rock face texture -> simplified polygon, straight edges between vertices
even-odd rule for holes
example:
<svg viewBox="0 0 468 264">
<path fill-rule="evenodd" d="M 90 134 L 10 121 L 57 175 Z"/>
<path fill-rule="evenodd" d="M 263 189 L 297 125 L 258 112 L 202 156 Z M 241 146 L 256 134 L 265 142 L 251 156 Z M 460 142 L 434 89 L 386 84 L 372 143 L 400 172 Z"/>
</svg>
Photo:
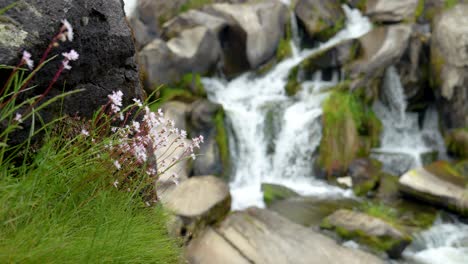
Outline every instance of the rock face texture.
<svg viewBox="0 0 468 264">
<path fill-rule="evenodd" d="M 401 191 L 408 195 L 429 203 L 441 206 L 464 215 L 468 215 L 468 197 L 466 187 L 468 181 L 463 171 L 458 171 L 445 162 L 437 162 L 424 168 L 420 168 L 412 170 L 401 176 L 399 183 Z"/>
<path fill-rule="evenodd" d="M 367 2 L 365 14 L 369 16 L 373 21 L 378 22 L 394 22 L 409 21 L 414 18 L 416 9 L 418 5 L 418 0 L 397 0 L 393 1 L 377 0 L 368 0 Z"/>
<path fill-rule="evenodd" d="M 195 234 L 208 225 L 215 223 L 222 219 L 229 212 L 231 203 L 231 198 L 228 187 L 225 182 L 213 176 L 201 176 L 197 177 L 193 177 L 183 182 L 167 195 L 163 202 L 166 208 L 175 215 L 169 229 L 173 235 L 183 237 L 188 240 Z"/>
<path fill-rule="evenodd" d="M 121 0 L 80 0 L 66 1 L 0 0 L 0 6 L 4 7 L 16 1 L 16 6 L 6 12 L 0 19 L 0 64 L 17 65 L 22 50 L 28 50 L 37 64 L 52 38 L 57 33 L 61 26 L 60 21 L 67 18 L 74 29 L 74 41 L 61 43 L 59 47 L 53 49 L 50 55 L 59 55 L 74 48 L 80 55 L 79 59 L 71 63 L 72 69 L 64 72 L 52 91 L 51 96 L 61 93 L 63 88 L 67 91 L 78 89 L 85 89 L 85 91 L 75 95 L 67 97 L 63 105 L 65 113 L 73 114 L 77 113 L 89 116 L 100 106 L 107 102 L 107 95 L 116 90 L 121 90 L 124 94 L 124 103 L 128 103 L 133 98 L 142 96 L 137 64 L 135 58 L 135 49 L 131 31 L 126 21 Z M 48 63 L 35 78 L 34 83 L 39 86 L 34 91 L 42 92 L 54 75 L 61 60 L 60 56 L 55 60 Z M 0 73 L 0 81 L 6 73 Z"/>
<path fill-rule="evenodd" d="M 344 27 L 345 17 L 343 10 L 342 10 L 340 1 L 336 0 L 299 0 L 295 8 L 295 14 L 304 27 L 308 35 L 313 39 L 324 41 L 330 38 L 342 28 Z"/>
<path fill-rule="evenodd" d="M 459 4 L 454 7 L 442 13 L 434 19 L 433 28 L 433 34 L 431 42 L 431 69 L 432 83 L 438 97 L 443 124 L 446 129 L 468 127 L 468 104 L 466 103 L 468 99 L 468 51 L 468 28 L 464 26 L 468 23 L 468 4 Z"/>
<path fill-rule="evenodd" d="M 342 247 L 329 238 L 315 232 L 309 229 L 293 223 L 275 213 L 262 209 L 250 208 L 243 212 L 234 212 L 225 219 L 218 228 L 208 231 L 190 243 L 186 253 L 189 263 L 199 263 L 210 264 L 219 263 L 219 257 L 227 253 L 234 258 L 225 263 L 237 263 L 280 264 L 288 263 L 303 264 L 358 263 L 383 263 L 379 258 L 358 250 Z"/>
<path fill-rule="evenodd" d="M 377 249 L 386 251 L 391 257 L 400 257 L 406 246 L 410 244 L 411 240 L 411 237 L 385 221 L 369 215 L 345 209 L 341 209 L 326 218 L 321 227 L 336 229 L 338 234 L 348 239 L 352 238 L 367 244 Z"/>
</svg>

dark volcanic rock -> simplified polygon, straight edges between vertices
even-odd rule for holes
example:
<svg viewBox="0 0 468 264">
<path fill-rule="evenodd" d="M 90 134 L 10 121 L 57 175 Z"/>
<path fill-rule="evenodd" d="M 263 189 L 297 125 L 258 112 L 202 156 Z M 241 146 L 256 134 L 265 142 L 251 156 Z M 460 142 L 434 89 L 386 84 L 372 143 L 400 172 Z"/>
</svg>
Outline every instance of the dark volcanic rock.
<svg viewBox="0 0 468 264">
<path fill-rule="evenodd" d="M 53 37 L 61 27 L 61 20 L 66 19 L 71 23 L 74 29 L 74 41 L 61 43 L 59 47 L 53 49 L 51 55 L 60 54 L 74 48 L 80 55 L 80 59 L 71 63 L 72 69 L 63 73 L 51 92 L 51 96 L 59 94 L 64 90 L 86 89 L 85 91 L 66 98 L 63 107 L 65 113 L 91 116 L 95 109 L 107 102 L 107 95 L 116 90 L 121 90 L 124 94 L 124 103 L 130 102 L 131 98 L 142 96 L 137 64 L 135 58 L 135 50 L 131 31 L 126 21 L 123 8 L 123 0 L 87 0 L 53 1 L 23 0 L 0 17 L 0 64 L 16 65 L 20 59 L 22 50 L 26 49 L 31 53 L 35 62 L 37 63 Z M 41 93 L 49 83 L 60 64 L 61 56 L 45 66 L 35 78 L 33 83 L 38 85 L 34 93 Z M 12 0 L 0 0 L 0 7 L 4 7 L 16 1 Z M 0 83 L 4 82 L 8 72 L 0 72 Z"/>
</svg>

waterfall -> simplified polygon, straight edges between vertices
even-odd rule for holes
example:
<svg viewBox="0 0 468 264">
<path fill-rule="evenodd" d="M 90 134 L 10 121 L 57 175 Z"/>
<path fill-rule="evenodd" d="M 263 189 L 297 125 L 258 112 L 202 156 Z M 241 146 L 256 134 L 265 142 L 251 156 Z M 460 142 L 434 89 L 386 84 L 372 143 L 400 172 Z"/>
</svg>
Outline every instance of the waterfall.
<svg viewBox="0 0 468 264">
<path fill-rule="evenodd" d="M 438 156 L 438 158 L 445 158 L 445 149 L 443 139 L 437 126 L 438 122 L 438 116 L 435 109 L 430 108 L 426 111 L 422 129 L 419 125 L 417 113 L 410 113 L 406 112 L 407 104 L 403 86 L 401 83 L 400 78 L 394 66 L 391 66 L 386 70 L 382 92 L 382 100 L 377 101 L 374 105 L 374 110 L 383 124 L 383 130 L 381 138 L 381 146 L 373 150 L 372 156 L 384 162 L 384 169 L 393 174 L 400 175 L 413 168 L 423 166 L 425 157 L 427 160 L 432 155 Z"/>
<path fill-rule="evenodd" d="M 336 44 L 343 40 L 360 37 L 371 29 L 371 23 L 356 10 L 352 10 L 344 4 L 344 10 L 347 16 L 347 24 L 345 28 L 327 42 L 314 49 L 300 50 L 297 42 L 291 40 L 291 44 L 299 51 L 289 58 L 281 62 L 268 73 L 260 77 L 248 73 L 228 82 L 219 78 L 204 78 L 203 82 L 211 100 L 223 105 L 228 121 L 232 126 L 234 145 L 230 148 L 233 161 L 233 171 L 230 185 L 233 198 L 233 209 L 239 209 L 254 205 L 263 206 L 262 193 L 259 186 L 264 182 L 281 184 L 289 187 L 303 194 L 328 196 L 349 195 L 350 193 L 329 185 L 313 178 L 311 156 L 319 144 L 321 137 L 321 130 L 320 117 L 322 113 L 321 103 L 327 96 L 321 89 L 337 84 L 339 80 L 339 73 L 334 73 L 332 80 L 323 81 L 320 73 L 316 74 L 314 80 L 303 84 L 303 89 L 298 96 L 291 98 L 286 95 L 284 89 L 289 71 L 312 54 Z M 294 17 L 291 23 L 296 23 Z"/>
</svg>

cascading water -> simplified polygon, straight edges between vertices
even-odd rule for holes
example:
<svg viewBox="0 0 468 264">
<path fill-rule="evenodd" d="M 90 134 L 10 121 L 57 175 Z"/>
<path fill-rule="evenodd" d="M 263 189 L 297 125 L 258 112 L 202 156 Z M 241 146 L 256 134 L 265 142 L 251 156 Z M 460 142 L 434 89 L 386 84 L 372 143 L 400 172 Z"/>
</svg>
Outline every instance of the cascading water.
<svg viewBox="0 0 468 264">
<path fill-rule="evenodd" d="M 400 175 L 412 168 L 423 166 L 425 156 L 438 155 L 438 158 L 445 158 L 444 142 L 438 128 L 438 116 L 435 109 L 430 108 L 426 111 L 424 120 L 421 129 L 419 125 L 417 113 L 410 113 L 406 112 L 407 105 L 403 87 L 396 69 L 392 66 L 387 69 L 384 81 L 382 92 L 384 100 L 375 102 L 374 109 L 376 114 L 383 123 L 383 130 L 381 140 L 381 146 L 373 150 L 373 157 L 382 161 L 384 165 L 384 169 L 396 175 Z"/>
<path fill-rule="evenodd" d="M 439 220 L 431 228 L 415 236 L 412 244 L 404 252 L 404 258 L 413 263 L 428 264 L 466 264 L 468 261 L 468 225 L 459 222 L 455 220 L 447 222 Z"/>
<path fill-rule="evenodd" d="M 319 90 L 334 85 L 339 81 L 337 72 L 330 81 L 323 81 L 318 72 L 314 81 L 303 84 L 303 89 L 297 97 L 291 98 L 286 95 L 284 89 L 289 71 L 312 54 L 347 39 L 356 38 L 368 32 L 371 28 L 370 22 L 357 11 L 344 6 L 347 17 L 347 26 L 333 38 L 316 49 L 300 51 L 294 39 L 290 44 L 299 52 L 294 52 L 293 56 L 281 62 L 272 70 L 264 76 L 257 77 L 250 74 L 245 74 L 229 82 L 221 79 L 213 78 L 203 80 L 210 99 L 223 105 L 228 119 L 232 127 L 235 147 L 231 147 L 234 166 L 231 185 L 231 190 L 233 197 L 233 208 L 239 209 L 254 205 L 263 206 L 262 194 L 260 188 L 262 182 L 277 183 L 290 187 L 303 194 L 314 195 L 347 195 L 341 189 L 330 186 L 323 182 L 313 179 L 312 175 L 311 160 L 312 153 L 318 145 L 321 137 L 320 117 L 322 113 L 320 104 L 327 95 Z"/>
</svg>

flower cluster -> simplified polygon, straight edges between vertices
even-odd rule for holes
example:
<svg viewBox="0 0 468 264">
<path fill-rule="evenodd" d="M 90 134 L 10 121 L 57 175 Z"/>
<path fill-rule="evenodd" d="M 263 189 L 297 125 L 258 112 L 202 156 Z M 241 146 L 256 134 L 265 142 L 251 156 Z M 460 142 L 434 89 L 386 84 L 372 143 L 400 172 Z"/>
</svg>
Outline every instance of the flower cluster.
<svg viewBox="0 0 468 264">
<path fill-rule="evenodd" d="M 189 158 L 196 159 L 195 151 L 200 148 L 200 145 L 205 139 L 201 136 L 187 140 L 187 131 L 176 128 L 174 121 L 165 117 L 161 109 L 156 112 L 151 111 L 148 106 L 144 106 L 139 100 L 135 99 L 132 107 L 140 111 L 141 116 L 126 124 L 119 126 L 115 126 L 111 128 L 117 139 L 114 144 L 108 145 L 116 169 L 120 171 L 124 167 L 143 167 L 148 175 L 155 180 L 166 173 L 171 173 L 169 179 L 178 184 L 178 177 L 176 172 L 170 172 L 171 168 L 178 163 Z M 123 116 L 123 110 L 121 110 L 123 93 L 120 91 L 116 91 L 108 96 L 110 108 L 108 116 Z"/>
</svg>

